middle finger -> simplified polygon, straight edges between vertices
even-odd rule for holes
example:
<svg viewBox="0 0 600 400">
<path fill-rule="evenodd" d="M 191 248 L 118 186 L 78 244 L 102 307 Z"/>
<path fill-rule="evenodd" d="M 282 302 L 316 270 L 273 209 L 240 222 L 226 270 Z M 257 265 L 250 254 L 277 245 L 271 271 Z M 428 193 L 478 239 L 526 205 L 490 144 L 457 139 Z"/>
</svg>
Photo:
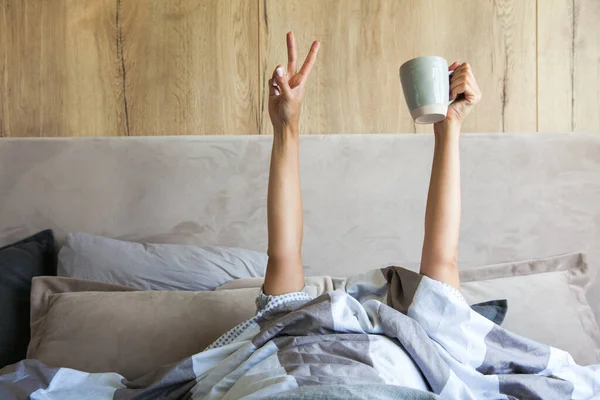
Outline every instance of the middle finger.
<svg viewBox="0 0 600 400">
<path fill-rule="evenodd" d="M 297 54 L 294 35 L 292 31 L 287 34 L 287 38 L 288 61 L 288 74 L 295 74 L 296 70 Z"/>
</svg>

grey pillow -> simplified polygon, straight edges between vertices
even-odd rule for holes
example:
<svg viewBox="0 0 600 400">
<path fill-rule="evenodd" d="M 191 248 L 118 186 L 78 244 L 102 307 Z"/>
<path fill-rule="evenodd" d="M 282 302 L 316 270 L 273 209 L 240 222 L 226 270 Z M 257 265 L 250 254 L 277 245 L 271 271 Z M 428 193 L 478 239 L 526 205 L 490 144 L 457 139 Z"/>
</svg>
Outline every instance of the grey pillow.
<svg viewBox="0 0 600 400">
<path fill-rule="evenodd" d="M 59 254 L 58 275 L 63 276 L 128 286 L 146 290 L 185 290 L 200 291 L 211 290 L 234 279 L 264 276 L 267 260 L 266 254 L 249 250 L 228 247 L 138 243 L 124 241 L 83 233 L 70 233 Z"/>
</svg>

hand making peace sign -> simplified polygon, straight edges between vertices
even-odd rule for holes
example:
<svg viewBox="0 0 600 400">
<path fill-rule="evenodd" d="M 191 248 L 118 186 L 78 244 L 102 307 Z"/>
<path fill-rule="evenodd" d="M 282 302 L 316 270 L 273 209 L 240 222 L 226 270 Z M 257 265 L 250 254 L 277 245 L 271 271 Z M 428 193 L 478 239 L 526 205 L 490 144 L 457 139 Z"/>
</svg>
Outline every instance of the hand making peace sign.
<svg viewBox="0 0 600 400">
<path fill-rule="evenodd" d="M 320 45 L 319 41 L 314 41 L 301 69 L 297 72 L 297 57 L 296 46 L 293 32 L 287 33 L 287 43 L 288 61 L 287 70 L 283 65 L 278 65 L 273 72 L 272 79 L 269 80 L 269 114 L 276 134 L 281 134 L 284 127 L 290 127 L 293 133 L 298 133 L 300 111 L 307 79 L 316 60 Z"/>
</svg>

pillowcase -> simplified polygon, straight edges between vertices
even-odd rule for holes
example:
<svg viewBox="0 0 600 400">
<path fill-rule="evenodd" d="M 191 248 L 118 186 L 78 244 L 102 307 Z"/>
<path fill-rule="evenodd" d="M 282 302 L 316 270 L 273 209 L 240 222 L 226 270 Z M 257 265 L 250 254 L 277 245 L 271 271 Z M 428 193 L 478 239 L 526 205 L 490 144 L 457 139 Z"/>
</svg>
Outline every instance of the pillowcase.
<svg viewBox="0 0 600 400">
<path fill-rule="evenodd" d="M 32 336 L 26 358 L 39 360 L 50 366 L 67 367 L 89 372 L 116 372 L 129 379 L 134 379 L 155 370 L 161 366 L 175 362 L 201 351 L 229 329 L 255 315 L 256 309 L 254 301 L 260 289 L 256 288 L 214 292 L 168 291 L 141 291 L 131 288 L 98 282 L 59 277 L 42 277 L 33 279 L 32 295 Z"/>
<path fill-rule="evenodd" d="M 600 363 L 600 331 L 592 309 L 586 298 L 586 290 L 591 284 L 590 273 L 584 253 L 573 253 L 541 259 L 522 261 L 461 270 L 461 293 L 470 304 L 496 298 L 505 298 L 510 306 L 502 327 L 540 342 L 568 351 L 578 363 L 584 365 Z"/>
<path fill-rule="evenodd" d="M 346 280 L 345 278 L 333 278 L 329 276 L 305 276 L 305 286 L 304 290 L 309 296 L 316 297 L 324 293 L 339 289 L 344 287 Z M 231 281 L 215 289 L 216 291 L 223 290 L 228 290 L 253 288 L 260 290 L 264 282 L 264 278 L 246 278 L 244 279 L 239 279 Z"/>
<path fill-rule="evenodd" d="M 202 246 L 167 244 L 155 244 L 128 242 L 82 233 L 70 233 L 67 237 L 66 243 L 59 253 L 58 275 L 63 276 L 128 286 L 146 290 L 185 290 L 200 291 L 211 290 L 233 279 L 264 276 L 267 260 L 266 254 L 244 249 L 213 246 Z"/>
<path fill-rule="evenodd" d="M 44 275 L 56 275 L 56 250 L 54 236 L 51 230 L 46 230 L 16 243 L 0 248 L 0 368 L 17 362 L 25 358 L 30 336 L 30 294 L 33 277 Z"/>
</svg>

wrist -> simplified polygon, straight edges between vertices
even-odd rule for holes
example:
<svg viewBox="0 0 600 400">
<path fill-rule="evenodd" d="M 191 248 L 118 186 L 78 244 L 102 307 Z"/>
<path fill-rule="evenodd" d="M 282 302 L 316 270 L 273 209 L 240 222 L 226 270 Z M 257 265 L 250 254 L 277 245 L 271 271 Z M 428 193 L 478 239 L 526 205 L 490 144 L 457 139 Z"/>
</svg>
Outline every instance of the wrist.
<svg viewBox="0 0 600 400">
<path fill-rule="evenodd" d="M 434 124 L 434 132 L 436 139 L 442 137 L 456 137 L 460 134 L 461 126 L 460 121 L 455 120 L 446 118 L 442 121 L 438 122 Z"/>
<path fill-rule="evenodd" d="M 276 140 L 279 139 L 287 140 L 288 139 L 298 139 L 299 134 L 299 130 L 297 124 L 285 124 L 280 126 L 274 127 L 274 135 Z"/>
<path fill-rule="evenodd" d="M 294 149 L 298 149 L 299 145 L 299 137 L 298 130 L 291 126 L 284 126 L 280 127 L 274 128 L 274 135 L 273 142 L 274 148 L 276 148 L 280 151 L 286 152 Z"/>
</svg>

